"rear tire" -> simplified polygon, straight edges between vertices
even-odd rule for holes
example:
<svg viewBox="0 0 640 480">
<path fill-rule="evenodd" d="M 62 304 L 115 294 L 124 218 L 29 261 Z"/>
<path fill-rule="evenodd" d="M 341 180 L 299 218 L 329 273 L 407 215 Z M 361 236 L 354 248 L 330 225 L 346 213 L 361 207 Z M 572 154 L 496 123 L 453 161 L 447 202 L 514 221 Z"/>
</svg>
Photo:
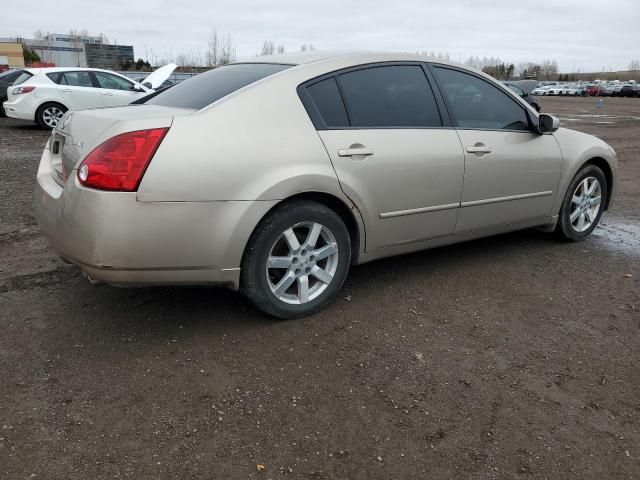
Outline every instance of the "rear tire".
<svg viewBox="0 0 640 480">
<path fill-rule="evenodd" d="M 302 200 L 294 200 L 283 204 L 272 211 L 257 226 L 246 247 L 242 264 L 240 284 L 241 291 L 257 308 L 270 315 L 284 319 L 298 318 L 312 314 L 322 309 L 337 296 L 346 278 L 351 260 L 351 240 L 344 222 L 333 210 L 317 202 Z"/>
<path fill-rule="evenodd" d="M 578 172 L 567 189 L 560 212 L 557 226 L 555 232 L 560 239 L 572 242 L 581 241 L 588 237 L 598 224 L 607 202 L 607 187 L 606 178 L 600 168 L 594 165 L 587 165 Z"/>
<path fill-rule="evenodd" d="M 44 129 L 54 129 L 58 121 L 68 109 L 64 105 L 54 102 L 47 102 L 39 107 L 36 113 L 35 119 L 39 126 Z"/>
</svg>

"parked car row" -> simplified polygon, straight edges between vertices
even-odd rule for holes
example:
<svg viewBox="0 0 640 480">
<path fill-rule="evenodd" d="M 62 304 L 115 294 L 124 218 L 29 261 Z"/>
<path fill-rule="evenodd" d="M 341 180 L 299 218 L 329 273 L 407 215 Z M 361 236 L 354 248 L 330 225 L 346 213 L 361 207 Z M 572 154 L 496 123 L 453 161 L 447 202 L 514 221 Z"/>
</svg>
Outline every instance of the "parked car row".
<svg viewBox="0 0 640 480">
<path fill-rule="evenodd" d="M 640 97 L 640 85 L 634 82 L 624 83 L 615 81 L 606 83 L 602 82 L 596 83 L 578 83 L 543 85 L 538 85 L 532 92 L 533 95 L 543 96 L 552 95 L 583 96 L 615 96 Z"/>
<path fill-rule="evenodd" d="M 102 107 L 109 107 L 127 105 L 160 89 L 176 67 L 176 64 L 168 64 L 151 73 L 140 82 L 135 81 L 117 73 L 101 69 L 52 67 L 48 68 L 27 68 L 4 73 L 0 78 L 0 101 L 3 107 L 0 113 L 13 118 L 35 121 L 43 128 L 53 129 L 66 111 Z"/>
</svg>

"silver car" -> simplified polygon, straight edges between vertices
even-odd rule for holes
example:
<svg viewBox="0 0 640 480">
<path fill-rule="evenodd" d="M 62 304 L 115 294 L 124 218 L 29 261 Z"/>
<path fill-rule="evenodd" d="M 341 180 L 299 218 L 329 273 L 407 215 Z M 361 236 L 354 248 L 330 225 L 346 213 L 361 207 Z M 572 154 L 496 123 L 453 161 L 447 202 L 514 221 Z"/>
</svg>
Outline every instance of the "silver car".
<svg viewBox="0 0 640 480">
<path fill-rule="evenodd" d="M 611 202 L 616 180 L 617 159 L 614 150 L 596 137 L 562 128 L 555 117 L 537 112 L 510 90 L 484 73 L 451 63 L 409 54 L 313 52 L 265 57 L 217 68 L 129 106 L 68 112 L 57 125 L 44 151 L 37 175 L 36 208 L 38 222 L 62 258 L 79 266 L 91 281 L 120 285 L 179 284 L 218 284 L 241 290 L 260 310 L 284 319 L 304 316 L 323 308 L 337 295 L 351 266 L 380 258 L 535 226 L 575 242 L 590 235 Z"/>
</svg>

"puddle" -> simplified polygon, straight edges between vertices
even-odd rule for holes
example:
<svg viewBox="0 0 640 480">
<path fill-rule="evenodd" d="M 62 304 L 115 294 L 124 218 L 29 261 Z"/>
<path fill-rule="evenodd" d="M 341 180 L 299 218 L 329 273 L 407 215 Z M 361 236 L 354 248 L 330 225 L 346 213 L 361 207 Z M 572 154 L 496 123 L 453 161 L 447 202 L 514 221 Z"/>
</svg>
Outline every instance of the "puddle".
<svg viewBox="0 0 640 480">
<path fill-rule="evenodd" d="M 640 257 L 640 223 L 634 223 L 620 222 L 613 220 L 609 220 L 601 223 L 592 233 L 593 240 L 605 248 L 634 255 Z"/>
</svg>

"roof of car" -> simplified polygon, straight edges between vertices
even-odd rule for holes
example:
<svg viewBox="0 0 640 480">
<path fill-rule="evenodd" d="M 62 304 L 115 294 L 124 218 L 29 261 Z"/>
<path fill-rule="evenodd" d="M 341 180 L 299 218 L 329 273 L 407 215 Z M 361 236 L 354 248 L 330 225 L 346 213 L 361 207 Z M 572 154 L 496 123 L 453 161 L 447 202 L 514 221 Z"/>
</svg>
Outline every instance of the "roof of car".
<svg viewBox="0 0 640 480">
<path fill-rule="evenodd" d="M 308 64 L 316 62 L 338 61 L 347 58 L 353 59 L 355 63 L 369 63 L 391 61 L 429 61 L 451 65 L 458 65 L 452 62 L 441 59 L 418 54 L 392 52 L 372 51 L 355 51 L 335 50 L 333 51 L 313 51 L 289 53 L 260 56 L 238 61 L 233 63 L 271 63 L 278 64 L 299 65 Z"/>
<path fill-rule="evenodd" d="M 73 71 L 109 71 L 104 69 L 81 67 L 53 67 L 31 68 L 31 67 L 22 69 L 34 75 L 41 72 L 47 73 L 51 73 Z"/>
</svg>

